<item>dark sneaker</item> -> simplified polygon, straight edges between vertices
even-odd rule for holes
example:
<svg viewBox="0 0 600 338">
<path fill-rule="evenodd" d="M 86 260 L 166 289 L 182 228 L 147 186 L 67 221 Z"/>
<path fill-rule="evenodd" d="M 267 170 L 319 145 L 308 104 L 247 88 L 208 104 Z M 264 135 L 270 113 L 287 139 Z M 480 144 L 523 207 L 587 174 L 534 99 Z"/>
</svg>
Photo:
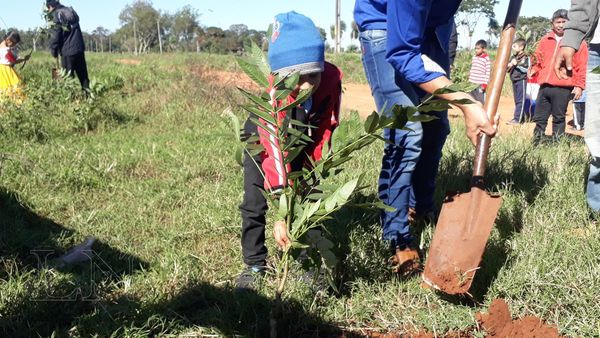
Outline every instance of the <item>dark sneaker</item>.
<svg viewBox="0 0 600 338">
<path fill-rule="evenodd" d="M 251 290 L 255 290 L 257 286 L 262 279 L 266 273 L 266 266 L 254 266 L 246 266 L 237 278 L 235 287 L 236 291 Z"/>
</svg>

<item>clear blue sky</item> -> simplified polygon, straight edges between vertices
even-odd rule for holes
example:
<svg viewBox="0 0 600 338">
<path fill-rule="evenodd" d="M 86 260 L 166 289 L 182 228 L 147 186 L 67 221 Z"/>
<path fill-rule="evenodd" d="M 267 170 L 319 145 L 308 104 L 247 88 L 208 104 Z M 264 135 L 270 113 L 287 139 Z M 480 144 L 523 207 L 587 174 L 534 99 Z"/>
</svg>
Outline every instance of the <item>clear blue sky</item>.
<svg viewBox="0 0 600 338">
<path fill-rule="evenodd" d="M 312 18 L 318 26 L 325 28 L 329 36 L 329 28 L 335 19 L 335 0 L 198 0 L 194 1 L 184 0 L 152 0 L 155 8 L 168 12 L 173 12 L 186 5 L 190 5 L 198 10 L 200 14 L 200 23 L 204 26 L 215 26 L 226 28 L 233 24 L 242 23 L 252 29 L 265 30 L 275 14 L 287 11 L 294 10 Z M 63 4 L 74 7 L 80 15 L 82 28 L 87 31 L 91 31 L 97 27 L 102 26 L 112 31 L 119 27 L 118 15 L 123 8 L 133 1 L 125 0 L 62 0 Z M 44 0 L 3 0 L 0 11 L 0 16 L 8 26 L 23 29 L 39 26 L 42 22 L 40 13 Z M 570 0 L 525 0 L 522 9 L 522 16 L 544 16 L 549 17 L 558 8 L 569 8 Z M 342 19 L 349 25 L 352 20 L 352 11 L 354 4 L 354 0 L 342 0 Z M 496 7 L 496 18 L 502 23 L 509 0 L 501 0 Z M 475 34 L 474 39 L 485 38 L 484 33 L 486 29 L 487 21 L 483 19 Z M 346 33 L 343 42 L 344 46 L 350 42 L 348 33 Z M 460 45 L 465 45 L 465 34 L 461 34 Z"/>
</svg>

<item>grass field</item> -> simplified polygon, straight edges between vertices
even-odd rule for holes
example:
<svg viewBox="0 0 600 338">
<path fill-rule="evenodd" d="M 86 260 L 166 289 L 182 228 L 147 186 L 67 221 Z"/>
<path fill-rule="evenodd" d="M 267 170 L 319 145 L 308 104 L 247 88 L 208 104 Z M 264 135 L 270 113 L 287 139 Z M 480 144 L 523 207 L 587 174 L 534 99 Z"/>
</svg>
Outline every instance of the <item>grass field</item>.
<svg viewBox="0 0 600 338">
<path fill-rule="evenodd" d="M 187 55 L 143 56 L 139 65 L 117 63 L 124 56 L 91 54 L 87 56 L 98 97 L 92 101 L 77 96 L 77 83 L 57 84 L 50 79 L 51 59 L 37 54 L 23 72 L 29 98 L 24 106 L 5 108 L 0 117 L 0 335 L 7 337 L 63 337 L 236 336 L 265 337 L 274 281 L 270 278 L 257 293 L 235 296 L 231 282 L 242 269 L 238 204 L 242 196 L 242 174 L 232 155 L 235 143 L 226 108 L 243 117 L 238 105 L 242 100 L 234 88 L 214 83 L 206 69 L 238 70 L 231 57 Z M 474 313 L 485 308 L 494 298 L 505 298 L 516 316 L 535 315 L 559 326 L 561 333 L 569 336 L 600 337 L 600 236 L 598 226 L 589 219 L 584 197 L 584 178 L 588 161 L 583 141 L 566 140 L 556 145 L 533 147 L 527 136 L 516 133 L 495 139 L 491 156 L 488 185 L 505 199 L 472 292 L 474 299 L 450 299 L 420 288 L 418 278 L 399 280 L 386 269 L 377 216 L 350 208 L 339 214 L 329 227 L 344 265 L 341 295 L 315 294 L 292 278 L 286 315 L 288 336 L 333 336 L 343 329 L 360 334 L 366 330 L 408 332 L 425 329 L 438 334 L 475 325 Z M 445 191 L 465 190 L 469 179 L 473 151 L 460 121 L 455 120 L 444 152 L 437 194 L 440 202 Z M 374 144 L 350 163 L 341 180 L 365 171 L 369 186 L 363 199 L 375 199 L 382 144 Z M 55 267 L 51 260 L 89 236 L 98 238 L 92 262 L 64 268 Z M 339 62 L 350 82 L 364 82 L 359 56 L 349 55 Z M 433 230 L 429 227 L 422 230 L 422 245 L 427 248 Z M 348 115 L 343 123 L 358 123 L 356 116 Z M 268 239 L 271 254 L 276 252 L 273 241 Z"/>
</svg>

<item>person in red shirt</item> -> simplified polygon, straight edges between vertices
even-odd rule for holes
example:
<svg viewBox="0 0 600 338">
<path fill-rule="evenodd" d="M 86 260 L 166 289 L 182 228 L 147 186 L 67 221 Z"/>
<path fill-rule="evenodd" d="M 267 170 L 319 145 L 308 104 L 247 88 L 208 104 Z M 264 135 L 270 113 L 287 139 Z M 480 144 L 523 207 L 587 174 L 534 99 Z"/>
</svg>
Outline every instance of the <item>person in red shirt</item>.
<svg viewBox="0 0 600 338">
<path fill-rule="evenodd" d="M 568 12 L 564 9 L 559 9 L 552 15 L 552 31 L 543 37 L 539 43 L 534 56 L 534 63 L 529 72 L 529 77 L 537 76 L 540 87 L 533 119 L 536 124 L 534 131 L 534 143 L 539 144 L 545 137 L 545 132 L 549 117 L 553 116 L 552 134 L 553 138 L 557 138 L 565 134 L 565 118 L 568 104 L 571 99 L 579 100 L 585 87 L 588 53 L 586 42 L 582 42 L 578 52 L 574 55 L 572 77 L 565 79 L 560 79 L 553 70 L 560 47 L 560 42 L 563 37 L 565 25 L 568 20 Z"/>
</svg>

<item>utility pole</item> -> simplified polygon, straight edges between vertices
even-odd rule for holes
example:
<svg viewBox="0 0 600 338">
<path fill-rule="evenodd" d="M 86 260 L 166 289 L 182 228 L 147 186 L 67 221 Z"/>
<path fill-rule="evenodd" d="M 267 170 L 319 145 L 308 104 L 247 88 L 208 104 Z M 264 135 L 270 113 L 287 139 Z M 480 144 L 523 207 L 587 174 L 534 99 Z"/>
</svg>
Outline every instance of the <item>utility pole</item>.
<svg viewBox="0 0 600 338">
<path fill-rule="evenodd" d="M 136 26 L 136 22 L 135 18 L 133 22 L 134 38 L 134 54 L 137 55 L 138 55 L 137 42 L 137 35 Z"/>
<path fill-rule="evenodd" d="M 341 0 L 336 0 L 336 11 L 335 32 L 335 53 L 338 54 L 341 52 L 341 21 Z"/>
<path fill-rule="evenodd" d="M 160 18 L 158 18 L 157 21 L 157 28 L 159 43 L 160 54 L 164 53 L 163 52 L 162 40 L 161 33 L 160 22 Z"/>
</svg>

